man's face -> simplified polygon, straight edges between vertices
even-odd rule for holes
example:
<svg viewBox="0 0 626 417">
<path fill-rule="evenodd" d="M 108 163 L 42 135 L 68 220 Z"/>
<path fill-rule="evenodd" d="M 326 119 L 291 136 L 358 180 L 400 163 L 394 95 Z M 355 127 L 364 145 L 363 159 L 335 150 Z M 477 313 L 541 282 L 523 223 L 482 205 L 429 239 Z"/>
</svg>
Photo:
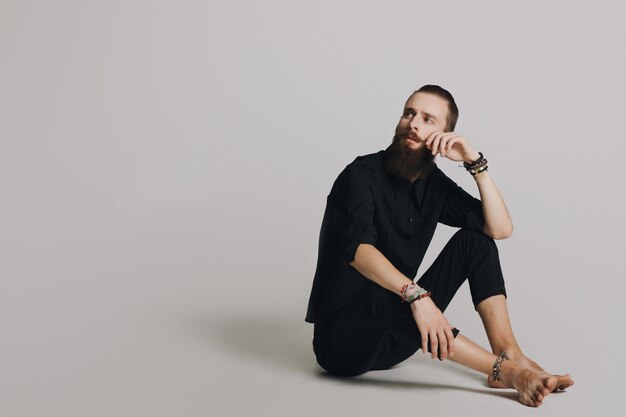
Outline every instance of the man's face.
<svg viewBox="0 0 626 417">
<path fill-rule="evenodd" d="M 402 115 L 397 125 L 394 140 L 401 140 L 406 143 L 409 147 L 416 150 L 423 147 L 425 141 L 432 132 L 437 131 L 444 131 L 448 114 L 448 105 L 446 101 L 440 97 L 429 93 L 419 92 L 410 96 L 404 107 Z"/>
<path fill-rule="evenodd" d="M 424 143 L 431 133 L 445 130 L 448 106 L 445 100 L 433 94 L 420 92 L 410 96 L 406 103 L 400 120 L 397 125 L 392 144 L 387 149 L 387 155 L 385 166 L 387 172 L 402 180 L 412 181 L 423 175 L 427 175 L 432 170 L 434 157 L 431 152 L 426 148 Z"/>
</svg>

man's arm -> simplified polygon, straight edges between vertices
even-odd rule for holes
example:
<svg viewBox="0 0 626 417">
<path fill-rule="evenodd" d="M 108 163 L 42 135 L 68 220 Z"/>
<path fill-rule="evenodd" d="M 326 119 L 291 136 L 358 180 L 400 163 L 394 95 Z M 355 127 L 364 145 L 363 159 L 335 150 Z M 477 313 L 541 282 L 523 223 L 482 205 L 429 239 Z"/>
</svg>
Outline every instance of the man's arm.
<svg viewBox="0 0 626 417">
<path fill-rule="evenodd" d="M 511 236 L 513 229 L 512 220 L 503 198 L 491 177 L 486 170 L 474 176 L 479 189 L 483 214 L 485 220 L 484 233 L 495 239 L 504 239 Z M 433 155 L 438 154 L 451 160 L 458 162 L 462 161 L 467 163 L 471 163 L 479 159 L 480 155 L 476 152 L 465 138 L 453 132 L 433 132 L 425 142 L 426 147 L 430 149 Z"/>
<path fill-rule="evenodd" d="M 392 263 L 374 246 L 370 244 L 360 244 L 357 248 L 354 260 L 349 264 L 363 275 L 377 284 L 393 292 L 401 297 L 403 286 L 412 282 L 411 280 L 394 267 Z"/>
<path fill-rule="evenodd" d="M 495 239 L 505 239 L 511 236 L 513 231 L 513 227 L 512 220 L 503 198 L 498 189 L 495 183 L 487 171 L 484 171 L 474 176 L 478 187 L 481 199 L 483 213 L 485 220 L 484 233 Z"/>
<path fill-rule="evenodd" d="M 411 309 L 422 338 L 422 352 L 427 352 L 428 342 L 430 338 L 431 357 L 436 358 L 439 350 L 440 358 L 444 361 L 449 354 L 453 356 L 454 348 L 454 338 L 451 325 L 429 297 L 414 301 L 411 305 Z M 386 257 L 374 245 L 361 243 L 357 248 L 354 259 L 350 265 L 367 278 L 379 285 L 401 296 L 403 286 L 412 282 L 409 278 L 396 269 Z"/>
</svg>

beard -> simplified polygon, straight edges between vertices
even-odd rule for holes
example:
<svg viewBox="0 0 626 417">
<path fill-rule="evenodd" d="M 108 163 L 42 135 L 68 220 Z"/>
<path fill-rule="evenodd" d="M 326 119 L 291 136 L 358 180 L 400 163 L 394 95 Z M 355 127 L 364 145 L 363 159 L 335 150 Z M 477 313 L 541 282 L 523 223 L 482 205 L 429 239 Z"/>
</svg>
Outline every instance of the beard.
<svg viewBox="0 0 626 417">
<path fill-rule="evenodd" d="M 384 163 L 385 170 L 392 176 L 401 181 L 411 182 L 415 178 L 425 178 L 431 173 L 435 166 L 434 159 L 434 155 L 422 144 L 419 148 L 414 149 L 407 143 L 406 138 L 407 134 L 405 133 L 396 133 L 391 144 L 386 150 L 386 159 Z"/>
</svg>

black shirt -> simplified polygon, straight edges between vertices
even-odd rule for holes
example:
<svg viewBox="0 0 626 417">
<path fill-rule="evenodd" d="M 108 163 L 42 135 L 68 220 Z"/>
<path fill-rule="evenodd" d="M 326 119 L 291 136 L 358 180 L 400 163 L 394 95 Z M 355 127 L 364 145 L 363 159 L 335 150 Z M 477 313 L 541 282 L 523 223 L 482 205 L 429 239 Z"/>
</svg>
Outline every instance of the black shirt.
<svg viewBox="0 0 626 417">
<path fill-rule="evenodd" d="M 328 197 L 320 233 L 317 265 L 305 321 L 313 323 L 346 306 L 369 279 L 348 264 L 353 261 L 359 243 L 368 243 L 374 245 L 398 270 L 411 279 L 415 276 L 433 236 L 438 222 L 455 227 L 461 227 L 483 233 L 484 223 L 481 202 L 466 192 L 436 167 L 427 178 L 418 180 L 413 183 L 399 181 L 387 173 L 383 167 L 386 150 L 358 157 L 343 170 L 335 181 Z"/>
</svg>

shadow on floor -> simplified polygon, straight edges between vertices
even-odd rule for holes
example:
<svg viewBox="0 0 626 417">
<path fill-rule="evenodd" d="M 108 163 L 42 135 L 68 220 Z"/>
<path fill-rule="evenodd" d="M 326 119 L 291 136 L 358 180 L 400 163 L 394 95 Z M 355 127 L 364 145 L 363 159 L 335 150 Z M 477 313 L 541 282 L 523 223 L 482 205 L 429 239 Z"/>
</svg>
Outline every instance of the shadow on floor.
<svg viewBox="0 0 626 417">
<path fill-rule="evenodd" d="M 486 386 L 483 388 L 474 388 L 458 385 L 431 383 L 404 380 L 400 381 L 396 381 L 385 378 L 375 378 L 376 372 L 385 372 L 383 371 L 372 371 L 358 377 L 347 378 L 337 377 L 331 375 L 319 369 L 318 374 L 319 379 L 334 380 L 345 384 L 364 385 L 396 390 L 403 389 L 438 390 L 444 389 L 468 392 L 493 396 L 504 398 L 518 402 L 518 393 L 508 390 L 494 390 Z"/>
<path fill-rule="evenodd" d="M 243 316 L 196 317 L 191 320 L 193 332 L 204 340 L 208 340 L 210 344 L 218 343 L 222 349 L 250 358 L 254 358 L 273 367 L 279 367 L 284 370 L 312 375 L 322 380 L 331 381 L 343 384 L 363 384 L 388 389 L 447 389 L 471 392 L 506 398 L 517 401 L 517 393 L 507 390 L 493 390 L 486 385 L 485 377 L 473 371 L 456 365 L 444 364 L 426 359 L 408 359 L 415 362 L 408 365 L 419 367 L 437 367 L 440 371 L 454 373 L 475 381 L 477 388 L 445 384 L 405 381 L 398 381 L 377 377 L 378 372 L 384 373 L 386 371 L 373 371 L 357 377 L 346 378 L 329 375 L 317 365 L 312 349 L 312 338 L 313 326 L 306 323 L 274 316 Z M 399 366 L 408 366 L 405 362 Z"/>
<path fill-rule="evenodd" d="M 191 318 L 192 327 L 195 334 L 201 337 L 219 345 L 231 352 L 254 358 L 266 363 L 300 373 L 312 373 L 318 369 L 312 349 L 312 340 L 313 326 L 304 322 L 273 316 L 264 317 L 260 316 L 245 316 L 226 316 L 210 318 L 202 317 Z"/>
</svg>

